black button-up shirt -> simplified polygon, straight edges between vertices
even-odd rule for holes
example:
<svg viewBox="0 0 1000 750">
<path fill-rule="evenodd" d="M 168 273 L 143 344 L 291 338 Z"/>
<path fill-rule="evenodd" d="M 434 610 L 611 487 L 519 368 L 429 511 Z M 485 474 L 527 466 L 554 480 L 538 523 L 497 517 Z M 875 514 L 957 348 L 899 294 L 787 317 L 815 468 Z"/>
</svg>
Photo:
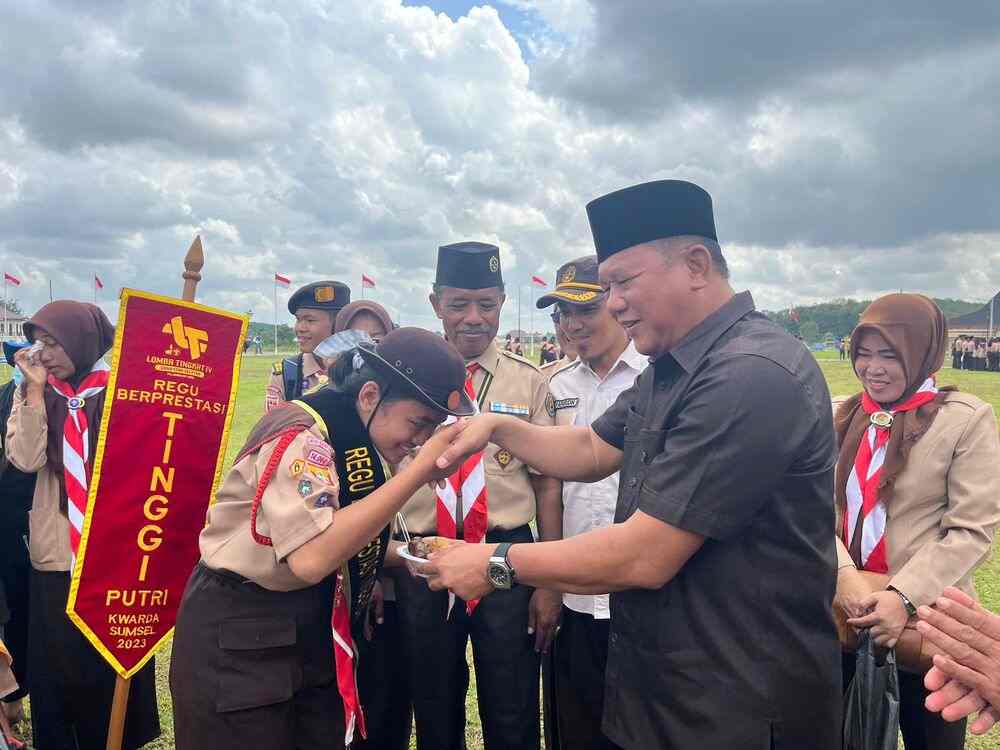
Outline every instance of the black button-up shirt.
<svg viewBox="0 0 1000 750">
<path fill-rule="evenodd" d="M 669 583 L 657 590 L 631 590 L 613 594 L 603 731 L 625 749 L 839 748 L 841 704 L 840 652 L 831 610 L 836 578 L 833 476 L 836 455 L 829 391 L 811 352 L 756 311 L 750 294 L 744 291 L 698 325 L 680 343 L 649 366 L 592 428 L 602 439 L 624 451 L 616 521 L 622 523 L 638 511 L 705 537 L 704 544 Z"/>
</svg>

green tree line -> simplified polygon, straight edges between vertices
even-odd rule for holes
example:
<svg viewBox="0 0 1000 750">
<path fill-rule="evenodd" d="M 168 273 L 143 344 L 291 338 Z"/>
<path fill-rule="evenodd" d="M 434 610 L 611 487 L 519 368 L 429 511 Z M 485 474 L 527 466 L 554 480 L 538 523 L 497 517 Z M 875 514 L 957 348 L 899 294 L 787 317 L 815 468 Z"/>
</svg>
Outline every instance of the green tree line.
<svg viewBox="0 0 1000 750">
<path fill-rule="evenodd" d="M 800 336 L 809 343 L 821 342 L 848 336 L 856 325 L 860 315 L 872 300 L 836 299 L 831 301 L 818 304 L 777 311 L 763 311 L 766 316 L 780 325 L 791 334 Z M 933 299 L 941 308 L 948 319 L 980 309 L 985 303 L 951 299 L 938 299 Z"/>
</svg>

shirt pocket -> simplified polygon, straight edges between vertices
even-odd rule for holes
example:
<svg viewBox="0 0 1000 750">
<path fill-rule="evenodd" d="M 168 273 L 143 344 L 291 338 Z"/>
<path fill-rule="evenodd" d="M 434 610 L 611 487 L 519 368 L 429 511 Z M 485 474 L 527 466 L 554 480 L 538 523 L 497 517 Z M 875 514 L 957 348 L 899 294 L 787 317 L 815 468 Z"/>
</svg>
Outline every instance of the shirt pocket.
<svg viewBox="0 0 1000 750">
<path fill-rule="evenodd" d="M 284 617 L 231 620 L 219 624 L 219 647 L 221 651 L 218 698 L 216 708 L 219 713 L 267 706 L 291 700 L 302 677 L 301 667 L 298 662 L 297 637 L 295 620 Z"/>
</svg>

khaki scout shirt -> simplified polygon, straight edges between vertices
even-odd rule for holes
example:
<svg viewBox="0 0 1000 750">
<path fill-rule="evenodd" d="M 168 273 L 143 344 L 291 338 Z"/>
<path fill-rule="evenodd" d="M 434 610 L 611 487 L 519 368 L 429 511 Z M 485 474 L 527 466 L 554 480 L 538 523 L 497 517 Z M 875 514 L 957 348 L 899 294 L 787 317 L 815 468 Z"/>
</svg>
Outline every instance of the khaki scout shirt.
<svg viewBox="0 0 1000 750">
<path fill-rule="evenodd" d="M 547 404 L 547 378 L 537 366 L 520 356 L 500 350 L 492 343 L 481 356 L 472 360 L 481 366 L 472 379 L 482 413 L 502 413 L 521 412 L 515 415 L 534 424 L 548 426 L 554 424 L 554 413 Z M 514 529 L 535 520 L 536 502 L 533 487 L 529 479 L 529 467 L 491 442 L 483 453 L 488 495 L 488 529 Z M 402 511 L 411 533 L 424 535 L 436 533 L 436 496 L 425 486 L 409 500 Z"/>
<path fill-rule="evenodd" d="M 929 428 L 912 447 L 905 465 L 895 480 L 893 497 L 887 505 L 886 540 L 890 584 L 901 591 L 917 606 L 932 604 L 947 586 L 955 586 L 975 598 L 974 573 L 989 557 L 996 528 L 1000 520 L 1000 475 L 996 472 L 1000 459 L 1000 439 L 992 406 L 971 394 L 962 392 L 946 392 L 946 397 Z M 837 537 L 838 567 L 855 565 L 840 537 L 842 530 L 842 513 L 838 512 Z"/>
<path fill-rule="evenodd" d="M 33 567 L 39 571 L 54 572 L 69 571 L 71 567 L 71 553 L 68 518 L 60 510 L 60 487 L 57 475 L 47 464 L 46 450 L 48 425 L 44 406 L 32 407 L 26 403 L 24 388 L 19 387 L 15 392 L 8 427 L 5 449 L 7 460 L 22 471 L 37 474 L 29 520 L 29 555 Z"/>
<path fill-rule="evenodd" d="M 265 412 L 269 411 L 278 405 L 285 402 L 283 377 L 281 370 L 284 359 L 275 364 L 266 389 L 265 404 Z M 317 359 L 310 353 L 303 353 L 303 368 L 302 378 L 304 383 L 302 391 L 303 394 L 320 384 L 326 381 L 326 371 Z"/>
<path fill-rule="evenodd" d="M 199 539 L 202 560 L 208 567 L 235 572 L 269 590 L 286 591 L 301 589 L 311 585 L 295 576 L 285 561 L 288 555 L 326 530 L 332 523 L 334 510 L 338 507 L 339 481 L 332 460 L 332 449 L 315 425 L 300 432 L 288 446 L 263 494 L 256 521 L 257 534 L 271 538 L 273 546 L 260 545 L 251 534 L 250 511 L 260 478 L 278 442 L 280 435 L 265 443 L 259 450 L 244 457 L 231 469 L 208 512 L 207 524 Z"/>
</svg>

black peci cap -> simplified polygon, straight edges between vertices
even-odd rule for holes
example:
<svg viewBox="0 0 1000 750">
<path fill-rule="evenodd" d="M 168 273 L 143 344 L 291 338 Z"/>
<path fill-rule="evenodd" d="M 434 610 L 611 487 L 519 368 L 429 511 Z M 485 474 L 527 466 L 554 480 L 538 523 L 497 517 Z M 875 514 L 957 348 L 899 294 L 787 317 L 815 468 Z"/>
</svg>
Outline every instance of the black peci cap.
<svg viewBox="0 0 1000 750">
<path fill-rule="evenodd" d="M 456 349 L 439 335 L 418 327 L 402 327 L 389 332 L 377 346 L 369 343 L 359 345 L 358 351 L 365 362 L 392 381 L 400 383 L 417 394 L 421 401 L 435 410 L 458 417 L 471 416 L 476 413 L 476 407 L 465 391 L 466 368 L 463 358 Z"/>
<path fill-rule="evenodd" d="M 334 315 L 351 302 L 351 291 L 347 285 L 337 281 L 325 280 L 305 285 L 292 294 L 288 301 L 288 310 L 293 315 L 300 309 L 304 308 L 328 311 Z"/>
<path fill-rule="evenodd" d="M 637 185 L 616 191 L 591 201 L 586 207 L 598 258 L 602 262 L 617 252 L 645 243 L 660 239 L 688 235 L 702 236 L 717 241 L 711 197 L 704 189 L 690 182 L 678 180 L 661 180 Z"/>
<path fill-rule="evenodd" d="M 436 285 L 464 289 L 482 289 L 503 286 L 498 246 L 479 242 L 462 242 L 439 247 L 435 283 Z"/>
<path fill-rule="evenodd" d="M 556 275 L 556 282 L 554 290 L 540 297 L 536 302 L 536 307 L 541 309 L 561 301 L 573 304 L 587 304 L 597 299 L 603 294 L 603 290 L 599 283 L 598 274 L 598 261 L 595 255 L 581 257 L 569 262 L 559 268 Z"/>
</svg>

